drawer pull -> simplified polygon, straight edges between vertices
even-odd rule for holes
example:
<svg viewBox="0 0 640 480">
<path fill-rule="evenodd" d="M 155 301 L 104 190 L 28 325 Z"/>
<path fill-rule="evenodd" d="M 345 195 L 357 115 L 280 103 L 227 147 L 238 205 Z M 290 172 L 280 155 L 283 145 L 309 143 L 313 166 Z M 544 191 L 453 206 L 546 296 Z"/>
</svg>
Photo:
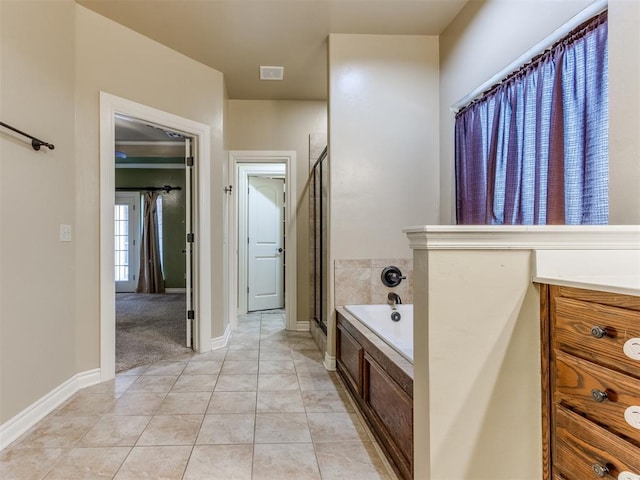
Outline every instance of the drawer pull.
<svg viewBox="0 0 640 480">
<path fill-rule="evenodd" d="M 597 402 L 602 402 L 608 398 L 608 394 L 604 391 L 597 389 L 593 389 L 591 392 L 592 398 Z"/>
<path fill-rule="evenodd" d="M 594 473 L 597 477 L 605 477 L 609 472 L 609 468 L 605 465 L 603 465 L 599 463 L 596 463 L 592 465 L 592 469 Z"/>
<path fill-rule="evenodd" d="M 596 338 L 602 338 L 607 336 L 607 329 L 599 326 L 593 326 L 591 329 L 591 335 Z"/>
</svg>

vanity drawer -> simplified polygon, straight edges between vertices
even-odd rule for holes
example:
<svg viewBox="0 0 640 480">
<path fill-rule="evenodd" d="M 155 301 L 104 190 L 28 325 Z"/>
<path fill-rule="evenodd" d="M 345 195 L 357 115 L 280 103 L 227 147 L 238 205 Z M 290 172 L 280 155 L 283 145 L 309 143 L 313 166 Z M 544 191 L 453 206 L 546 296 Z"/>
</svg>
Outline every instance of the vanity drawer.
<svg viewBox="0 0 640 480">
<path fill-rule="evenodd" d="M 553 333 L 552 338 L 553 348 L 567 351 L 581 357 L 606 366 L 619 370 L 636 377 L 640 377 L 640 311 L 608 306 L 595 303 L 560 297 L 556 297 L 552 303 Z M 598 327 L 605 331 L 606 335 L 598 339 L 595 335 Z M 632 358 L 635 351 L 638 358 Z M 627 343 L 627 353 L 625 353 L 625 343 Z M 634 338 L 638 338 L 638 342 L 634 342 Z"/>
<path fill-rule="evenodd" d="M 610 480 L 614 479 L 625 478 L 624 472 L 634 475 L 640 475 L 640 449 L 621 439 L 607 430 L 603 429 L 574 413 L 561 407 L 555 407 L 555 414 L 556 440 L 553 450 L 555 472 L 561 474 L 566 480 L 583 480 L 603 478 Z M 605 466 L 606 471 L 598 475 L 595 470 Z"/>
<path fill-rule="evenodd" d="M 640 380 L 631 377 L 567 354 L 562 352 L 556 352 L 553 394 L 554 402 L 567 406 L 585 415 L 589 418 L 605 426 L 613 432 L 627 437 L 633 442 L 640 447 Z M 604 392 L 607 398 L 599 397 Z"/>
</svg>

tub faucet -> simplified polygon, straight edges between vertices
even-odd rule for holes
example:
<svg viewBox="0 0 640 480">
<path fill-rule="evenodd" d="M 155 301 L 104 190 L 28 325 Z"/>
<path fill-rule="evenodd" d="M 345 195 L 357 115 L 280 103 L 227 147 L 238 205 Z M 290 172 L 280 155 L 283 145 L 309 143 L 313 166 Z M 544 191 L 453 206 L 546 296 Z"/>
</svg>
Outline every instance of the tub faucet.
<svg viewBox="0 0 640 480">
<path fill-rule="evenodd" d="M 388 298 L 388 302 L 389 304 L 392 308 L 394 310 L 396 309 L 398 304 L 402 304 L 401 298 L 400 297 L 397 293 L 393 292 L 389 292 L 387 298 Z"/>
</svg>

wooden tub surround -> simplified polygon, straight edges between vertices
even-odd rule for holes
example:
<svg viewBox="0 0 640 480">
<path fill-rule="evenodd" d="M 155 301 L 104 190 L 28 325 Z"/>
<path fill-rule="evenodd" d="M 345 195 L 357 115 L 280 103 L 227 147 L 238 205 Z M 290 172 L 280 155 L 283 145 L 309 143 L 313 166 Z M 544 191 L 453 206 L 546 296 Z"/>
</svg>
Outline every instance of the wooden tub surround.
<svg viewBox="0 0 640 480">
<path fill-rule="evenodd" d="M 337 307 L 337 371 L 344 380 L 357 405 L 399 476 L 405 480 L 413 479 L 413 365 L 387 344 L 342 307 Z"/>
</svg>

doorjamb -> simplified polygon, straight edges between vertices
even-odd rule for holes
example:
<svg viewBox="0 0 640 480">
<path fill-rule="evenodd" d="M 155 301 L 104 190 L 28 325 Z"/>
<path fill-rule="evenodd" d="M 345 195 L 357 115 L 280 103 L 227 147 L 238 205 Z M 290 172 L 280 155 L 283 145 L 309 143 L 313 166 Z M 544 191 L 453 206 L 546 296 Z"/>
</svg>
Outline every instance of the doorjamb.
<svg viewBox="0 0 640 480">
<path fill-rule="evenodd" d="M 257 166 L 268 164 L 285 164 L 285 180 L 286 202 L 285 211 L 286 229 L 285 295 L 286 329 L 307 331 L 309 327 L 308 321 L 297 322 L 297 297 L 296 293 L 297 277 L 297 225 L 296 221 L 297 205 L 297 195 L 295 182 L 296 176 L 296 151 L 229 151 L 229 176 L 232 187 L 232 200 L 230 204 L 229 225 L 228 232 L 230 245 L 232 250 L 229 256 L 229 322 L 233 330 L 237 329 L 238 301 L 238 271 L 239 263 L 238 252 L 239 208 L 238 197 L 240 193 L 242 183 L 241 166 L 248 164 Z"/>
<path fill-rule="evenodd" d="M 268 164 L 240 163 L 238 166 L 238 194 L 237 198 L 238 202 L 238 238 L 248 238 L 248 211 L 247 196 L 244 192 L 248 190 L 250 176 L 268 176 L 279 177 L 286 179 L 286 164 Z M 239 293 L 246 291 L 248 283 L 246 272 L 248 272 L 247 260 L 248 250 L 248 245 L 244 242 L 238 242 L 238 266 L 237 270 L 238 276 L 238 314 L 247 313 L 248 307 L 248 303 L 247 296 Z M 287 206 L 285 203 L 285 213 Z"/>
<path fill-rule="evenodd" d="M 211 172 L 210 143 L 210 129 L 207 125 L 100 91 L 100 360 L 101 382 L 115 377 L 115 324 L 114 235 L 115 169 L 115 114 L 121 114 L 184 133 L 194 138 L 196 148 L 195 152 L 197 161 L 195 174 L 197 178 L 194 199 L 195 216 L 196 220 L 195 270 L 196 288 L 194 292 L 194 302 L 196 315 L 194 339 L 196 343 L 195 347 L 198 352 L 206 352 L 212 349 L 211 324 L 211 280 L 212 276 L 211 253 L 211 221 L 210 214 L 212 194 L 209 187 Z"/>
</svg>

